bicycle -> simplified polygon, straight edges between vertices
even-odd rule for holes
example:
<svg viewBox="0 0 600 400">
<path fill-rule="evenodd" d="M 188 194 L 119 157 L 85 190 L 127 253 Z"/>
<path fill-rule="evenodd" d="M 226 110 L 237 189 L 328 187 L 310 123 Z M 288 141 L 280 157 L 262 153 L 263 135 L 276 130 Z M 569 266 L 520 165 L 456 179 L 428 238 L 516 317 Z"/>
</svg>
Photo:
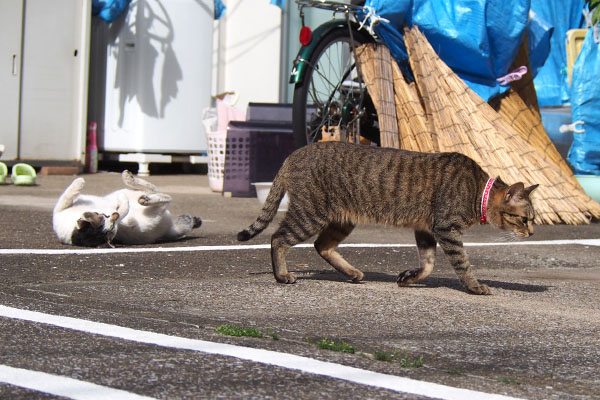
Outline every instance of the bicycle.
<svg viewBox="0 0 600 400">
<path fill-rule="evenodd" d="M 359 16 L 363 9 L 364 0 L 347 4 L 323 0 L 296 0 L 302 20 L 301 47 L 295 60 L 289 83 L 294 84 L 293 108 L 292 112 L 294 136 L 296 147 L 323 140 L 337 140 L 358 143 L 370 143 L 381 144 L 376 110 L 366 88 L 359 66 L 356 62 L 356 50 L 359 45 L 377 42 L 376 36 L 361 28 Z M 322 24 L 312 32 L 305 29 L 303 11 L 305 7 L 310 7 L 333 11 L 333 19 Z M 335 18 L 339 14 L 343 14 L 344 18 Z"/>
</svg>

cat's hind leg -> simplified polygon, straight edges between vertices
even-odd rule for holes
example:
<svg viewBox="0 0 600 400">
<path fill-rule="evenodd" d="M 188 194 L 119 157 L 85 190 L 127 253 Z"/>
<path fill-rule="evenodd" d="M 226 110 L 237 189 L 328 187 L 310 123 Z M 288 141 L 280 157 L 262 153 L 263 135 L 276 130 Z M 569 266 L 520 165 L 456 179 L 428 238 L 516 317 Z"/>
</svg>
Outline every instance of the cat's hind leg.
<svg viewBox="0 0 600 400">
<path fill-rule="evenodd" d="M 293 202 L 291 202 L 287 212 L 278 229 L 271 237 L 271 254 L 273 271 L 276 281 L 280 283 L 294 283 L 296 280 L 296 276 L 288 271 L 285 257 L 288 250 L 293 246 L 303 242 L 321 231 L 329 223 L 315 216 L 308 216 L 297 208 L 294 207 Z"/>
<path fill-rule="evenodd" d="M 138 203 L 143 206 L 159 206 L 168 205 L 172 201 L 172 197 L 170 195 L 163 193 L 152 193 L 148 194 L 141 195 L 138 199 Z"/>
<path fill-rule="evenodd" d="M 59 198 L 54 208 L 54 212 L 59 212 L 64 210 L 72 206 L 75 199 L 81 192 L 85 184 L 85 180 L 80 177 L 75 179 L 63 193 Z"/>
<path fill-rule="evenodd" d="M 341 224 L 336 222 L 331 222 L 321 233 L 315 242 L 315 247 L 320 256 L 338 271 L 346 275 L 355 283 L 364 279 L 364 274 L 350 264 L 335 250 L 338 245 L 342 241 L 351 233 L 355 226 L 355 225 L 349 223 L 345 224 Z"/>
<path fill-rule="evenodd" d="M 408 286 L 408 285 L 422 280 L 429 276 L 433 270 L 435 263 L 435 259 L 437 242 L 431 233 L 426 231 L 416 230 L 415 235 L 419 258 L 420 268 L 407 270 L 399 274 L 397 280 L 398 286 Z"/>
<path fill-rule="evenodd" d="M 122 173 L 122 179 L 125 186 L 129 188 L 134 190 L 138 190 L 142 191 L 146 193 L 155 193 L 159 191 L 156 186 L 149 182 L 133 175 L 130 171 L 124 170 Z"/>
<path fill-rule="evenodd" d="M 184 214 L 179 216 L 174 220 L 171 228 L 165 239 L 169 240 L 173 240 L 178 239 L 186 235 L 193 230 L 201 226 L 202 222 L 201 218 L 193 216 L 188 214 Z"/>
</svg>

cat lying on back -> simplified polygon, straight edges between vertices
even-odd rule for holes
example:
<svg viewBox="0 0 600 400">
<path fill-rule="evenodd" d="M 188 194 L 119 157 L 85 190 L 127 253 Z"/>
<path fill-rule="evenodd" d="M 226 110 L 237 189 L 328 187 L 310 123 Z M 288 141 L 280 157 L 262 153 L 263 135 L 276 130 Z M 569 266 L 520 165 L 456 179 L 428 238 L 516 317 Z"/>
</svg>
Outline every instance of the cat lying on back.
<svg viewBox="0 0 600 400">
<path fill-rule="evenodd" d="M 122 174 L 122 180 L 127 188 L 115 191 L 105 196 L 97 196 L 81 194 L 85 182 L 83 178 L 76 178 L 59 198 L 53 212 L 53 228 L 61 243 L 82 246 L 96 247 L 105 244 L 112 246 L 113 241 L 124 244 L 146 244 L 179 239 L 201 225 L 201 219 L 187 214 L 173 219 L 167 208 L 171 200 L 171 196 L 159 192 L 154 185 L 133 175 L 125 169 Z"/>
<path fill-rule="evenodd" d="M 281 283 L 295 283 L 296 277 L 287 270 L 285 255 L 289 248 L 319 233 L 314 245 L 319 254 L 336 269 L 354 281 L 363 280 L 363 273 L 351 265 L 335 251 L 336 246 L 349 235 L 357 223 L 378 223 L 414 229 L 421 267 L 400 273 L 397 280 L 399 287 L 423 280 L 432 272 L 435 260 L 436 244 L 440 245 L 463 285 L 474 294 L 490 294 L 489 286 L 479 283 L 473 275 L 462 241 L 462 233 L 473 224 L 486 221 L 503 230 L 511 230 L 520 237 L 527 237 L 533 234 L 534 209 L 529 195 L 538 185 L 526 187 L 521 182 L 508 186 L 499 179 L 492 180 L 475 161 L 460 153 L 421 153 L 385 148 L 378 148 L 335 142 L 328 142 L 309 145 L 298 150 L 288 157 L 276 177 L 260 215 L 254 223 L 238 234 L 238 240 L 246 241 L 263 231 L 273 219 L 283 195 L 287 192 L 289 199 L 288 211 L 271 240 L 272 267 L 276 280 Z"/>
</svg>

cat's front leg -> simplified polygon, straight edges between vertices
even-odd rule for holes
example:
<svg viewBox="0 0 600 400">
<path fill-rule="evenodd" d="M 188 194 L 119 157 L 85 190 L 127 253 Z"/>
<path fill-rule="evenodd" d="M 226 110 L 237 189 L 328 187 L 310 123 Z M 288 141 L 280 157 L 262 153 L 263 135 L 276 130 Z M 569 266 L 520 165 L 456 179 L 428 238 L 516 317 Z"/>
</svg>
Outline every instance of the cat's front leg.
<svg viewBox="0 0 600 400">
<path fill-rule="evenodd" d="M 117 199 L 116 209 L 117 217 L 114 221 L 115 224 L 117 224 L 121 221 L 128 215 L 130 207 L 129 206 L 129 201 L 127 197 L 124 193 L 120 193 Z"/>
<path fill-rule="evenodd" d="M 167 205 L 171 202 L 172 198 L 170 195 L 163 193 L 154 193 L 150 194 L 141 195 L 138 199 L 138 203 L 143 206 L 156 206 Z"/>
<path fill-rule="evenodd" d="M 426 231 L 416 230 L 415 232 L 415 236 L 419 257 L 420 268 L 407 270 L 399 274 L 397 280 L 398 286 L 402 287 L 422 280 L 429 276 L 433 270 L 435 263 L 435 258 L 437 242 L 432 234 Z"/>
<path fill-rule="evenodd" d="M 122 179 L 125 186 L 129 188 L 134 190 L 138 190 L 142 191 L 146 193 L 154 193 L 158 192 L 157 187 L 151 183 L 133 175 L 130 171 L 124 170 L 122 173 Z"/>
<path fill-rule="evenodd" d="M 72 206 L 75 199 L 81 192 L 85 184 L 85 180 L 80 177 L 75 179 L 63 193 L 58 200 L 56 206 L 55 204 L 54 212 L 59 212 L 64 210 Z"/>
<path fill-rule="evenodd" d="M 488 295 L 492 293 L 486 284 L 480 284 L 474 276 L 472 272 L 470 263 L 462 242 L 462 233 L 455 227 L 450 225 L 434 228 L 434 237 L 440 245 L 454 269 L 459 279 L 468 291 L 474 294 L 481 294 Z"/>
</svg>

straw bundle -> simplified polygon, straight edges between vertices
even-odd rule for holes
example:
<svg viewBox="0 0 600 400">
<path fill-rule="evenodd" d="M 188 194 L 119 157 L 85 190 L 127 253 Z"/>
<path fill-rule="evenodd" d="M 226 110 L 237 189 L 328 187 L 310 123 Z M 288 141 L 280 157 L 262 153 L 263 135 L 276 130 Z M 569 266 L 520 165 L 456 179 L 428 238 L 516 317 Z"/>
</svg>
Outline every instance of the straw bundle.
<svg viewBox="0 0 600 400">
<path fill-rule="evenodd" d="M 406 82 L 397 63 L 392 60 L 386 47 L 371 43 L 360 46 L 357 51 L 358 55 L 359 68 L 363 73 L 363 78 L 375 105 L 379 105 L 383 103 L 380 97 L 382 92 L 387 96 L 392 92 L 394 96 L 396 121 L 393 121 L 394 127 L 386 127 L 387 135 L 397 132 L 399 140 L 389 140 L 382 144 L 382 147 L 391 147 L 424 152 L 431 152 L 440 151 L 437 142 L 437 135 L 432 129 L 429 122 L 430 117 L 426 115 L 415 82 Z M 380 79 L 376 83 L 377 75 L 373 72 L 377 68 L 380 77 L 385 75 L 386 79 Z M 389 118 L 385 118 L 382 124 L 387 125 L 392 123 Z M 383 85 L 387 87 L 373 91 L 375 87 L 379 88 Z M 379 115 L 380 107 L 376 107 Z M 372 63 L 378 63 L 376 68 Z M 393 82 L 387 78 L 393 77 Z M 390 104 L 388 99 L 385 104 Z M 387 114 L 392 114 L 389 110 Z"/>
<path fill-rule="evenodd" d="M 421 32 L 416 27 L 410 30 L 405 29 L 405 38 L 411 65 L 420 92 L 428 94 L 422 97 L 427 114 L 431 115 L 432 125 L 436 132 L 440 151 L 457 151 L 467 155 L 477 161 L 491 176 L 502 175 L 507 182 L 523 181 L 527 184 L 539 183 L 540 187 L 533 196 L 537 214 L 535 222 L 552 224 L 560 221 L 571 224 L 589 223 L 589 216 L 600 217 L 600 206 L 594 202 L 577 186 L 564 177 L 560 170 L 550 163 L 530 144 L 525 140 L 484 101 L 467 87 L 465 83 L 437 56 Z"/>
<path fill-rule="evenodd" d="M 357 49 L 357 60 L 366 85 L 377 111 L 379 124 L 381 145 L 384 147 L 389 147 L 400 148 L 399 141 L 397 120 L 392 81 L 391 60 L 391 56 L 389 51 L 382 51 L 383 46 L 378 46 L 379 50 L 372 47 L 362 46 Z"/>
<path fill-rule="evenodd" d="M 397 63 L 392 63 L 392 69 L 394 81 L 394 89 L 400 137 L 400 144 L 403 149 L 425 152 L 439 152 L 438 136 L 431 124 L 431 116 L 426 114 L 416 83 L 406 81 Z"/>
</svg>

